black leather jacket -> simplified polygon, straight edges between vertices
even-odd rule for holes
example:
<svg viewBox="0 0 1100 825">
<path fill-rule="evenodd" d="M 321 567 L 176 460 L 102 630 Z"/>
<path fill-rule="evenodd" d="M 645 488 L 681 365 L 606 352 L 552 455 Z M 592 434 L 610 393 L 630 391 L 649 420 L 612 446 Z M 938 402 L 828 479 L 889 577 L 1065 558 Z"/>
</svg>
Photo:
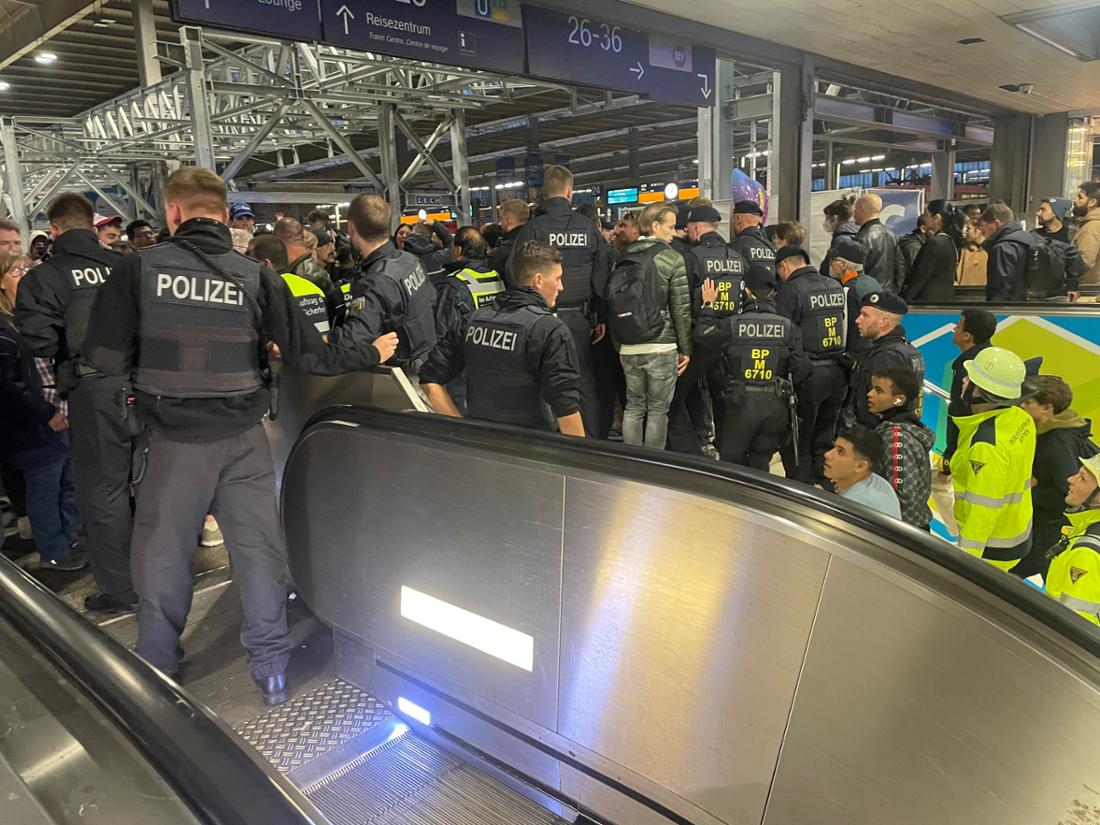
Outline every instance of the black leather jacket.
<svg viewBox="0 0 1100 825">
<path fill-rule="evenodd" d="M 896 291 L 898 287 L 898 246 L 896 236 L 876 218 L 864 223 L 855 238 L 869 249 L 864 267 L 864 273 L 876 279 L 887 290 Z"/>
</svg>

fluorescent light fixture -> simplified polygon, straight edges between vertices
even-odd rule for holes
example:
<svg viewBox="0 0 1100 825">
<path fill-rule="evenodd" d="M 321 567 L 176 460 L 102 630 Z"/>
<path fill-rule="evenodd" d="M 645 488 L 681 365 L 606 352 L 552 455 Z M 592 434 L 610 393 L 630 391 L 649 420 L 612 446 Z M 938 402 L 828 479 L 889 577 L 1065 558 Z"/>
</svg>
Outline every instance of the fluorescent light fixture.
<svg viewBox="0 0 1100 825">
<path fill-rule="evenodd" d="M 693 162 L 692 160 L 693 165 L 697 165 L 699 164 L 699 160 L 697 159 L 693 159 Z"/>
<path fill-rule="evenodd" d="M 404 618 L 447 637 L 529 672 L 533 672 L 533 637 L 494 621 L 406 586 L 402 586 L 400 592 L 400 615 Z"/>
<path fill-rule="evenodd" d="M 857 159 L 845 159 L 841 161 L 842 166 L 843 165 L 853 165 L 857 163 Z"/>
<path fill-rule="evenodd" d="M 884 160 L 886 156 L 882 154 L 871 156 L 871 160 L 875 161 L 879 161 Z"/>
<path fill-rule="evenodd" d="M 860 163 L 867 163 L 871 161 L 873 159 L 869 156 L 865 156 L 863 157 L 857 158 L 857 162 Z"/>
<path fill-rule="evenodd" d="M 0 81 L 0 91 L 6 91 L 10 89 L 10 84 L 6 81 Z"/>
<path fill-rule="evenodd" d="M 404 697 L 398 697 L 397 704 L 398 712 L 407 717 L 427 727 L 431 726 L 431 717 L 430 712 Z"/>
<path fill-rule="evenodd" d="M 57 60 L 57 55 L 51 52 L 41 52 L 35 56 L 34 61 L 42 65 L 46 65 L 51 64 Z"/>
</svg>

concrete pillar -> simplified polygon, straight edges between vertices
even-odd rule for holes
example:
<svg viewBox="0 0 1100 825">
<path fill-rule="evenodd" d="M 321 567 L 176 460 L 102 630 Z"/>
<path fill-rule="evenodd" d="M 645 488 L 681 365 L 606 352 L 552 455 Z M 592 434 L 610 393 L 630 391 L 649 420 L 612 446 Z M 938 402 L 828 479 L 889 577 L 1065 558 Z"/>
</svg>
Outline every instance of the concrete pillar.
<svg viewBox="0 0 1100 825">
<path fill-rule="evenodd" d="M 184 50 L 190 113 L 195 152 L 196 165 L 216 171 L 210 119 L 206 98 L 204 65 L 202 57 L 202 29 L 197 27 L 186 26 L 180 29 L 180 39 Z"/>
<path fill-rule="evenodd" d="M 1024 212 L 1028 207 L 1029 197 L 1028 188 L 1030 168 L 1033 117 L 1026 114 L 1019 113 L 994 118 L 995 129 L 990 168 L 990 200 L 1003 200 L 1017 212 Z"/>
<path fill-rule="evenodd" d="M 146 87 L 159 83 L 162 79 L 161 66 L 156 57 L 156 34 L 154 10 L 152 0 L 133 0 L 132 9 L 139 80 L 141 86 Z"/>
<path fill-rule="evenodd" d="M 956 161 L 955 148 L 946 143 L 941 145 L 941 150 L 931 153 L 931 162 L 932 166 L 929 196 L 929 200 L 944 199 L 954 199 L 954 169 Z"/>
<path fill-rule="evenodd" d="M 386 189 L 385 194 L 392 208 L 393 221 L 395 230 L 402 207 L 401 199 L 400 174 L 398 160 L 395 117 L 396 108 L 394 104 L 385 103 L 379 107 L 379 139 L 381 166 L 381 178 Z"/>
<path fill-rule="evenodd" d="M 472 201 L 469 186 L 468 160 L 465 131 L 465 111 L 461 109 L 452 110 L 451 137 L 450 141 L 456 205 L 461 217 L 460 226 L 470 221 L 472 216 Z"/>
<path fill-rule="evenodd" d="M 0 142 L 2 146 L 6 171 L 6 185 L 10 202 L 11 219 L 19 224 L 24 234 L 29 230 L 29 225 L 24 196 L 22 169 L 19 157 L 15 134 L 14 119 L 5 116 L 0 122 Z"/>
<path fill-rule="evenodd" d="M 798 220 L 806 227 L 810 223 L 810 194 L 812 190 L 813 106 L 814 61 L 812 55 L 804 55 L 801 65 L 785 64 L 779 68 L 778 111 L 778 128 L 773 120 L 772 152 L 779 152 L 773 163 L 776 178 L 770 186 L 778 201 L 778 211 L 772 210 L 769 216 L 769 223 L 779 220 Z"/>
<path fill-rule="evenodd" d="M 1075 191 L 1076 186 L 1088 177 L 1087 171 L 1081 176 L 1081 180 L 1067 180 L 1067 155 L 1070 120 L 1066 113 L 1039 116 L 1035 119 L 1033 137 L 1029 202 L 1027 206 L 1029 214 L 1037 209 L 1039 200 L 1046 197 L 1064 196 Z"/>
</svg>

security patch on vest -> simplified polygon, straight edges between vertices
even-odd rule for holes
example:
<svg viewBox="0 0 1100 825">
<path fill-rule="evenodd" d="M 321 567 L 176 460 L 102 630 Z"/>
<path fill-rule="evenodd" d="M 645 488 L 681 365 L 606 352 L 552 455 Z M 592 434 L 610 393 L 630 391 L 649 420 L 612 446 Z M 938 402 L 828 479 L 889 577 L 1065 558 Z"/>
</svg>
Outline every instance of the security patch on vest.
<svg viewBox="0 0 1100 825">
<path fill-rule="evenodd" d="M 203 279 L 193 276 L 158 273 L 156 277 L 156 299 L 161 300 L 225 305 L 238 307 L 244 305 L 244 295 L 236 285 L 228 281 L 216 279 Z"/>
<path fill-rule="evenodd" d="M 588 233 L 584 232 L 550 232 L 548 239 L 548 243 L 552 246 L 560 248 L 586 248 L 590 245 L 589 242 L 590 237 Z"/>
<path fill-rule="evenodd" d="M 1075 584 L 1082 577 L 1087 574 L 1088 571 L 1083 569 L 1071 566 L 1069 571 L 1071 582 Z"/>
<path fill-rule="evenodd" d="M 970 463 L 973 474 L 977 474 L 985 467 L 985 462 L 974 461 L 972 460 L 968 463 Z"/>
<path fill-rule="evenodd" d="M 478 346 L 507 351 L 514 352 L 518 341 L 518 334 L 514 331 L 475 325 L 471 325 L 467 330 L 466 341 Z"/>
</svg>

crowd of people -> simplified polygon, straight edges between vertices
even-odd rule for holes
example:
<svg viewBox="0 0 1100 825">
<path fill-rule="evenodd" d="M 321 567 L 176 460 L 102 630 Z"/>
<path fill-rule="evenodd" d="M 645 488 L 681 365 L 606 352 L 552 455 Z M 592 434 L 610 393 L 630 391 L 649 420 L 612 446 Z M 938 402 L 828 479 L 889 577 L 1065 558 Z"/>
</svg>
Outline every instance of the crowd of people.
<svg viewBox="0 0 1100 825">
<path fill-rule="evenodd" d="M 824 210 L 833 241 L 823 261 L 811 261 L 803 228 L 793 221 L 765 228 L 759 203 L 736 202 L 725 238 L 725 219 L 709 199 L 653 204 L 610 225 L 590 210 L 572 208 L 572 173 L 548 166 L 537 208 L 515 198 L 500 205 L 497 223 L 449 230 L 433 220 L 395 226 L 393 207 L 376 194 L 351 200 L 344 234 L 320 211 L 260 228 L 248 203 L 230 203 L 220 179 L 205 170 L 184 167 L 167 182 L 165 228 L 95 214 L 84 196 L 63 192 L 48 205 L 49 234 L 34 234 L 24 255 L 20 227 L 0 221 L 0 455 L 8 497 L 26 513 L 44 566 L 71 572 L 90 563 L 98 590 L 85 601 L 89 611 L 139 611 L 138 652 L 169 675 L 179 673 L 179 640 L 190 604 L 188 562 L 204 518 L 216 510 L 239 579 L 246 621 L 242 641 L 266 700 L 286 699 L 285 559 L 277 524 L 270 454 L 259 422 L 272 407 L 276 363 L 326 375 L 388 365 L 404 369 L 436 413 L 696 455 L 770 471 L 864 505 L 925 532 L 931 530 L 933 489 L 953 489 L 954 505 L 941 515 L 956 529 L 960 548 L 1007 572 L 1045 578 L 1051 593 L 1100 624 L 1100 506 L 1100 459 L 1065 381 L 992 344 L 996 318 L 980 306 L 962 310 L 953 338 L 957 348 L 943 463 L 932 465 L 933 432 L 922 421 L 924 360 L 901 326 L 912 298 L 925 299 L 977 269 L 960 257 L 968 238 L 984 237 L 990 298 L 1029 296 L 1041 272 L 1034 259 L 1084 263 L 1078 280 L 1088 284 L 1096 266 L 1100 190 L 1084 184 L 1073 207 L 1082 222 L 1070 246 L 1060 202 L 1043 203 L 1043 235 L 1022 232 L 1007 206 L 995 202 L 974 218 L 942 202 L 929 203 L 916 232 L 897 240 L 879 218 L 883 202 L 872 192 Z"/>
</svg>

